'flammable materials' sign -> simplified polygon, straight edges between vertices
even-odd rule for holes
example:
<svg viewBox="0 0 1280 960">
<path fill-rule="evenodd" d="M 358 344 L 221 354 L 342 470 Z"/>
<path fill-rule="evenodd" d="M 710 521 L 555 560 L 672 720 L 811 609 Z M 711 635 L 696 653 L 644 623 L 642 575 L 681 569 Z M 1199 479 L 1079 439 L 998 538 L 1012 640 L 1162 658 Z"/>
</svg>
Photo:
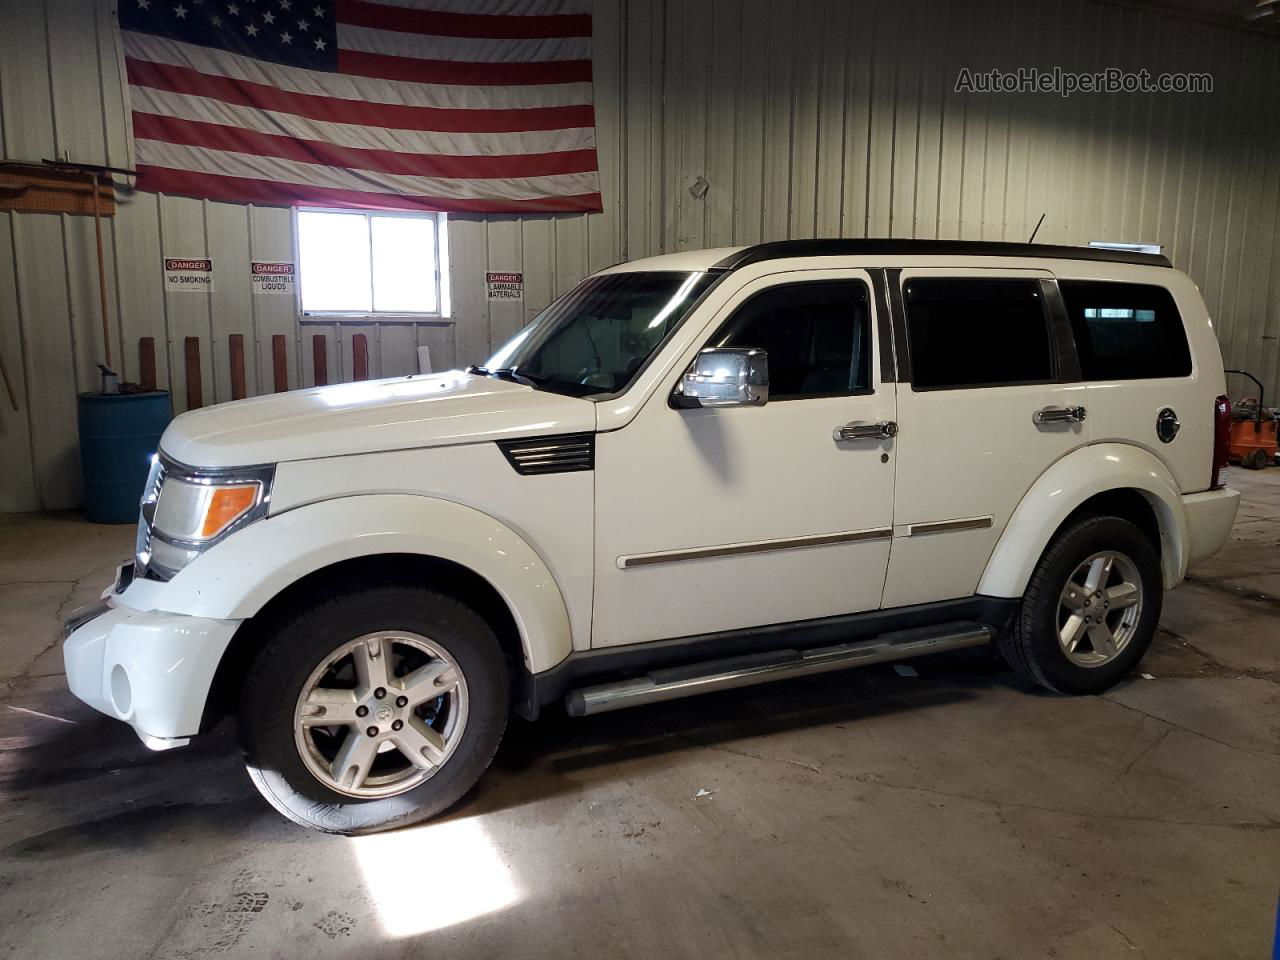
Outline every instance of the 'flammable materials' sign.
<svg viewBox="0 0 1280 960">
<path fill-rule="evenodd" d="M 498 300 L 521 300 L 523 296 L 523 274 L 508 272 L 486 272 L 487 299 L 491 301 Z"/>
<path fill-rule="evenodd" d="M 164 278 L 164 288 L 166 292 L 181 292 L 204 293 L 212 292 L 214 288 L 212 260 L 207 258 L 184 258 L 166 257 L 163 262 Z"/>
<path fill-rule="evenodd" d="M 277 262 L 251 261 L 251 280 L 253 294 L 274 294 L 293 295 L 295 287 L 295 265 L 290 262 Z"/>
</svg>

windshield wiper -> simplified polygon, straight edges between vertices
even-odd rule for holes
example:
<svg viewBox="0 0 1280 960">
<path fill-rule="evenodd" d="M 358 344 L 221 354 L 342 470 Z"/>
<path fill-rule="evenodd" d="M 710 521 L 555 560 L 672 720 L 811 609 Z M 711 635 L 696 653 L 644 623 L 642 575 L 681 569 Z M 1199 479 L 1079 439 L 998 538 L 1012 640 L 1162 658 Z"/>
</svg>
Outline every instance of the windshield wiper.
<svg viewBox="0 0 1280 960">
<path fill-rule="evenodd" d="M 536 388 L 548 382 L 548 378 L 544 378 L 518 372 L 517 367 L 507 367 L 490 369 L 479 365 L 473 365 L 467 368 L 467 372 L 507 380 Z"/>
</svg>

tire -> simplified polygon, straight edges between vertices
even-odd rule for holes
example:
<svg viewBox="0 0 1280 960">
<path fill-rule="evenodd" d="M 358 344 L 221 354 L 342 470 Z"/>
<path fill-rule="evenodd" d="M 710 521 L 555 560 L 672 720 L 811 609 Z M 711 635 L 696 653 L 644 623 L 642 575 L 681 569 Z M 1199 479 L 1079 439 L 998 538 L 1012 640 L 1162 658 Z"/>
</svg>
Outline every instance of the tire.
<svg viewBox="0 0 1280 960">
<path fill-rule="evenodd" d="M 1242 458 L 1242 464 L 1245 468 L 1253 470 L 1262 470 L 1268 465 L 1270 458 L 1263 449 L 1258 448 L 1251 451 Z"/>
<path fill-rule="evenodd" d="M 249 776 L 266 801 L 295 823 L 324 832 L 351 835 L 371 833 L 428 819 L 450 808 L 476 783 L 492 761 L 505 729 L 509 705 L 509 674 L 503 650 L 489 625 L 473 610 L 449 596 L 400 584 L 370 585 L 326 598 L 283 618 L 252 665 L 241 696 L 238 715 L 240 739 Z M 379 700 L 366 691 L 361 719 L 331 726 L 305 727 L 303 712 L 327 710 L 300 701 L 304 688 L 340 686 L 352 676 L 351 704 L 344 702 L 333 711 L 358 711 L 361 689 L 355 658 L 360 655 L 368 676 L 369 663 L 399 664 L 402 671 L 417 662 L 418 687 L 409 689 L 412 677 L 391 672 Z M 431 738 L 447 745 L 436 757 L 437 765 L 412 763 L 409 751 L 382 740 L 407 736 L 438 723 L 446 731 Z M 370 745 L 358 739 L 364 729 L 380 731 L 367 767 L 349 766 L 350 785 L 321 779 L 328 767 L 344 766 L 336 755 L 350 744 L 352 751 L 370 751 Z M 450 692 L 400 709 L 398 694 L 431 687 L 427 668 L 437 669 L 436 684 L 453 682 Z M 312 676 L 347 646 L 352 649 L 316 681 Z M 392 772 L 379 775 L 389 783 L 378 787 L 372 774 L 380 767 Z M 383 790 L 384 796 L 355 796 L 354 790 Z M 393 713 L 399 720 L 399 734 L 390 734 Z M 395 780 L 399 766 L 406 767 L 401 781 Z M 323 751 L 333 743 L 332 761 Z"/>
<path fill-rule="evenodd" d="M 1150 646 L 1160 615 L 1163 596 L 1162 570 L 1156 548 L 1139 526 L 1114 516 L 1095 516 L 1082 519 L 1061 530 L 1046 549 L 1032 575 L 1011 626 L 997 642 L 1003 657 L 1024 679 L 1064 695 L 1096 694 L 1108 689 L 1130 673 Z M 1081 571 L 1094 572 L 1098 555 L 1114 556 L 1108 588 L 1101 599 L 1075 585 L 1089 580 Z M 1089 624 L 1099 612 L 1094 604 L 1105 603 L 1103 631 L 1115 629 L 1111 641 L 1116 650 L 1108 659 L 1105 631 L 1096 653 Z M 1121 590 L 1121 577 L 1140 588 L 1136 614 L 1121 606 L 1132 593 Z M 1067 605 L 1087 602 L 1089 606 L 1074 612 Z M 1090 618 L 1083 623 L 1073 622 L 1071 617 Z M 1066 648 L 1069 642 L 1075 646 L 1070 654 Z"/>
</svg>

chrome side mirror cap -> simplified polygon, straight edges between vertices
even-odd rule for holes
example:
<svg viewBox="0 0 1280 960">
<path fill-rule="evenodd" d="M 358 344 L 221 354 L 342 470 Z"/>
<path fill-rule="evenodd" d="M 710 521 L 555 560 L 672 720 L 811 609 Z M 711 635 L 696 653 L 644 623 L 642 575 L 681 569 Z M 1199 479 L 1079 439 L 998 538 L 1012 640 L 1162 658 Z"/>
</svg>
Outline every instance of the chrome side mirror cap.
<svg viewBox="0 0 1280 960">
<path fill-rule="evenodd" d="M 767 403 L 769 390 L 767 352 L 757 348 L 708 348 L 700 352 L 691 367 L 683 376 L 675 398 L 680 406 L 718 407 L 759 406 Z"/>
</svg>

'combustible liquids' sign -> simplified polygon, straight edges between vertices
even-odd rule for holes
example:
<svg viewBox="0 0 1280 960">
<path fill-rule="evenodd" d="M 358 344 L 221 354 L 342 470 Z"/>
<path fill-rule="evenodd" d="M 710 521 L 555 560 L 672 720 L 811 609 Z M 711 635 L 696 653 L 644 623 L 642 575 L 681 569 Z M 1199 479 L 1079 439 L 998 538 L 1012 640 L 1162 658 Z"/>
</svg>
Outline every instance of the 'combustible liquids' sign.
<svg viewBox="0 0 1280 960">
<path fill-rule="evenodd" d="M 168 257 L 163 260 L 164 276 L 164 288 L 166 292 L 179 292 L 208 293 L 214 289 L 212 260 L 205 258 L 178 258 Z"/>
<path fill-rule="evenodd" d="M 498 300 L 521 300 L 523 296 L 523 274 L 507 272 L 486 272 L 487 299 L 491 301 Z"/>
<path fill-rule="evenodd" d="M 277 262 L 251 261 L 251 280 L 253 294 L 280 294 L 292 296 L 294 292 L 295 276 L 295 265 L 290 262 Z"/>
</svg>

